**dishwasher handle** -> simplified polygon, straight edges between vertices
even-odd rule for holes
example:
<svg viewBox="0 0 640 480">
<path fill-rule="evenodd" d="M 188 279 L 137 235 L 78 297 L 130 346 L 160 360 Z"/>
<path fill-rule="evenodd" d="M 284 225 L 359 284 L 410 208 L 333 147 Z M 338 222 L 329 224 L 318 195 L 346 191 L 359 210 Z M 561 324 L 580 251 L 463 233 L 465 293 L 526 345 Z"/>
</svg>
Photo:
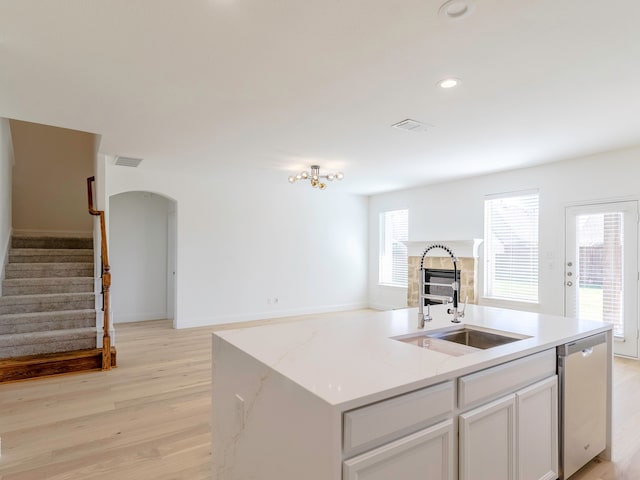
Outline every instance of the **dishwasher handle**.
<svg viewBox="0 0 640 480">
<path fill-rule="evenodd" d="M 578 352 L 582 353 L 583 356 L 589 356 L 593 351 L 593 347 L 601 344 L 606 343 L 606 333 L 602 333 L 591 336 L 566 344 L 557 347 L 557 353 L 558 357 L 565 357 Z"/>
<path fill-rule="evenodd" d="M 593 352 L 593 347 L 589 347 L 582 350 L 581 353 L 583 357 L 587 357 L 591 355 Z"/>
</svg>

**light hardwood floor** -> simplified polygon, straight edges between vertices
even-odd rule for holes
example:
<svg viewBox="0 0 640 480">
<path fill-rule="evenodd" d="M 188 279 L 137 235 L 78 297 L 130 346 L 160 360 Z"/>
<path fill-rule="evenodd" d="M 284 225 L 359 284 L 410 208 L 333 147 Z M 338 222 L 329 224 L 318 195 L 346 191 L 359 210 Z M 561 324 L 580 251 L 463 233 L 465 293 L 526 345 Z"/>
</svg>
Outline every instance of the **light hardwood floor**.
<svg viewBox="0 0 640 480">
<path fill-rule="evenodd" d="M 215 328 L 173 330 L 166 320 L 117 326 L 118 368 L 110 372 L 87 373 L 0 385 L 0 436 L 2 440 L 2 456 L 0 460 L 0 480 L 193 480 L 210 479 L 210 439 L 209 426 L 210 392 L 210 334 Z M 579 480 L 640 480 L 640 362 L 615 359 L 614 463 L 594 461 L 571 479 Z"/>
</svg>

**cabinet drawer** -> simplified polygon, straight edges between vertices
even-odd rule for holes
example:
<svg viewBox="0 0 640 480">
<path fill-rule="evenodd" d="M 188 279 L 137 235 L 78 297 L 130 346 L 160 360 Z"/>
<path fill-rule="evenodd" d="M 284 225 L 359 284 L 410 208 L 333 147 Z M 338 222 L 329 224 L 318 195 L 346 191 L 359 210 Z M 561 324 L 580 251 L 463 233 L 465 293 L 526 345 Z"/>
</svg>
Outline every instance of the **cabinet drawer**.
<svg viewBox="0 0 640 480">
<path fill-rule="evenodd" d="M 343 449 L 346 456 L 364 451 L 428 426 L 453 411 L 454 399 L 454 387 L 453 382 L 448 382 L 416 391 L 345 413 L 343 417 Z"/>
<path fill-rule="evenodd" d="M 484 401 L 488 401 L 504 394 L 510 393 L 535 382 L 556 374 L 556 354 L 555 349 L 551 349 L 462 377 L 458 379 L 458 405 L 461 409 Z"/>
<path fill-rule="evenodd" d="M 443 480 L 453 480 L 454 440 L 454 434 L 453 421 L 450 419 L 405 437 L 343 462 L 343 480 L 416 479 Z"/>
</svg>

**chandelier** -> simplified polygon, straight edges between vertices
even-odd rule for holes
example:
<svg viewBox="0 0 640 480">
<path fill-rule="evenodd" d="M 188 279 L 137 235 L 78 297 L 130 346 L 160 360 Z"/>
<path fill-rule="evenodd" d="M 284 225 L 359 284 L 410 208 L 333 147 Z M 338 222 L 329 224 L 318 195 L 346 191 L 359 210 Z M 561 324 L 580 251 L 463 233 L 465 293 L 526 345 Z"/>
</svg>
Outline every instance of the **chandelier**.
<svg viewBox="0 0 640 480">
<path fill-rule="evenodd" d="M 310 173 L 306 171 L 301 172 L 296 175 L 292 175 L 287 178 L 290 183 L 294 183 L 300 180 L 310 180 L 311 186 L 323 190 L 326 188 L 326 184 L 320 180 L 325 179 L 329 181 L 338 180 L 342 180 L 344 177 L 343 172 L 331 173 L 324 175 L 320 175 L 319 170 L 320 167 L 317 165 L 313 165 L 309 168 L 311 169 Z"/>
</svg>

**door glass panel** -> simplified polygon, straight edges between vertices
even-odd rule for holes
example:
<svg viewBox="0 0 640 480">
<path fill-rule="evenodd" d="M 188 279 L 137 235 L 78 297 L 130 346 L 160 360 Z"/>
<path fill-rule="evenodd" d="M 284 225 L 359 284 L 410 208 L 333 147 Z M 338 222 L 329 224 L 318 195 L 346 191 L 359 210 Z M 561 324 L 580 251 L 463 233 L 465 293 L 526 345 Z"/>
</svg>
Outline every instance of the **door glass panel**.
<svg viewBox="0 0 640 480">
<path fill-rule="evenodd" d="M 578 260 L 576 307 L 577 318 L 608 322 L 614 324 L 614 336 L 624 336 L 624 297 L 623 290 L 624 268 L 624 216 L 622 212 L 580 214 L 576 218 L 576 256 Z"/>
</svg>

